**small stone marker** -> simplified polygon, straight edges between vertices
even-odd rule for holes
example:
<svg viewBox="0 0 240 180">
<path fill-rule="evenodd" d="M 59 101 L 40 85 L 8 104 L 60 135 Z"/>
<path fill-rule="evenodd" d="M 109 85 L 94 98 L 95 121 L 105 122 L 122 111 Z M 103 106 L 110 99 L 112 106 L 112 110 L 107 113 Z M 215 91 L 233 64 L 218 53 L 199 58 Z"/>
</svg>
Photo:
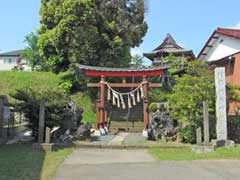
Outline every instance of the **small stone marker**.
<svg viewBox="0 0 240 180">
<path fill-rule="evenodd" d="M 209 144 L 209 117 L 208 110 L 208 106 L 206 102 L 203 102 L 203 109 L 204 123 L 204 144 L 207 145 Z"/>
<path fill-rule="evenodd" d="M 217 140 L 222 140 L 227 141 L 227 128 L 226 103 L 226 91 L 225 72 L 225 68 L 223 67 L 217 67 L 219 68 L 215 68 L 215 78 L 216 96 L 216 113 L 217 121 L 216 128 L 217 136 Z"/>
<path fill-rule="evenodd" d="M 200 126 L 197 130 L 196 128 L 196 141 L 197 141 L 196 145 L 192 147 L 192 151 L 196 153 L 207 153 L 214 152 L 215 148 L 215 146 L 209 144 L 209 119 L 208 110 L 208 106 L 206 102 L 203 102 L 203 108 L 204 124 L 204 143 L 202 143 L 202 137 L 201 128 Z"/>
<path fill-rule="evenodd" d="M 205 144 L 202 144 L 202 137 L 201 128 L 199 127 L 196 131 L 196 137 L 197 135 L 196 139 L 197 143 L 196 145 L 192 147 L 192 151 L 196 153 L 209 153 L 214 151 L 215 150 L 214 146 L 207 144 L 203 143 Z"/>
<path fill-rule="evenodd" d="M 50 143 L 51 136 L 51 132 L 49 127 L 46 127 L 45 132 L 45 143 Z"/>
<path fill-rule="evenodd" d="M 201 127 L 200 127 L 196 129 L 196 144 L 198 145 L 202 145 L 202 138 Z"/>
<path fill-rule="evenodd" d="M 39 126 L 38 139 L 38 143 L 43 143 L 44 141 L 44 134 L 45 118 L 45 103 L 46 102 L 42 101 L 40 103 L 39 119 Z"/>
</svg>

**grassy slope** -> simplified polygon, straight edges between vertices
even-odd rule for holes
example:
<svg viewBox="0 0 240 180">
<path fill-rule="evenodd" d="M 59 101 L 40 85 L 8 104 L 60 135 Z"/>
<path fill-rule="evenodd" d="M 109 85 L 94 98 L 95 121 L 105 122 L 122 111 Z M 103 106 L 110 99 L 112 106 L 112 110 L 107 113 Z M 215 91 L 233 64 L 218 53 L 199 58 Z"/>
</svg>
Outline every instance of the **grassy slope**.
<svg viewBox="0 0 240 180">
<path fill-rule="evenodd" d="M 0 94 L 8 94 L 15 92 L 16 89 L 20 89 L 26 87 L 30 87 L 38 89 L 40 88 L 41 89 L 48 87 L 50 88 L 57 87 L 61 80 L 60 79 L 58 74 L 58 76 L 54 74 L 47 72 L 28 72 L 8 71 L 0 71 Z"/>
<path fill-rule="evenodd" d="M 0 147 L 0 160 L 1 164 L 0 169 L 0 179 L 15 180 L 51 180 L 55 174 L 59 166 L 69 154 L 71 154 L 73 150 L 72 148 L 68 148 L 52 152 L 44 153 L 37 152 L 33 152 L 30 145 L 5 145 Z"/>
<path fill-rule="evenodd" d="M 158 149 L 154 148 L 148 151 L 157 159 L 160 160 L 188 160 L 207 159 L 240 159 L 240 145 L 235 146 L 237 147 L 225 148 L 227 147 L 217 148 L 215 152 L 203 154 L 198 154 L 191 151 L 191 148 L 178 148 L 162 149 Z"/>
<path fill-rule="evenodd" d="M 8 71 L 0 71 L 0 94 L 5 94 L 9 95 L 11 93 L 15 92 L 16 89 L 20 89 L 26 87 L 31 87 L 36 89 L 53 88 L 58 88 L 58 86 L 61 81 L 61 74 L 57 75 L 54 74 L 49 72 L 28 72 Z M 91 106 L 91 102 L 89 97 L 85 94 L 81 93 L 76 93 L 78 94 L 72 95 L 73 100 L 80 106 L 84 109 L 83 120 L 83 121 L 92 122 L 92 124 L 95 120 L 95 114 L 92 109 Z M 10 102 L 14 102 L 13 98 L 12 100 L 9 96 Z"/>
</svg>

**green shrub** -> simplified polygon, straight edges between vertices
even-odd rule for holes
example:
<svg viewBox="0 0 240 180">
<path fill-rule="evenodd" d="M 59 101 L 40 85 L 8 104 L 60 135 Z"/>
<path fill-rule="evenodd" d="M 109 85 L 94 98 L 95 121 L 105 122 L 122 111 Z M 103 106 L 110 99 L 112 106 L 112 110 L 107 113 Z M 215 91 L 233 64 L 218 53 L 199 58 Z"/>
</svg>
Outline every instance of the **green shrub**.
<svg viewBox="0 0 240 180">
<path fill-rule="evenodd" d="M 197 60 L 197 61 L 190 63 L 186 70 L 186 74 L 181 77 L 177 77 L 175 80 L 176 83 L 173 88 L 173 93 L 169 97 L 170 106 L 171 110 L 171 116 L 176 119 L 181 123 L 187 125 L 187 127 L 183 127 L 182 136 L 184 142 L 194 142 L 195 136 L 195 130 L 199 127 L 203 127 L 203 101 L 207 102 L 209 109 L 209 116 L 210 124 L 214 126 L 215 120 L 215 97 L 214 80 L 208 65 L 204 61 Z"/>
<path fill-rule="evenodd" d="M 240 143 L 240 116 L 228 116 L 227 126 L 228 128 L 228 138 L 235 141 L 236 143 Z"/>
<path fill-rule="evenodd" d="M 15 94 L 10 95 L 17 100 L 18 100 L 15 106 L 18 109 L 22 112 L 24 112 L 25 116 L 29 121 L 29 127 L 32 131 L 33 132 L 33 136 L 37 137 L 38 132 L 39 114 L 40 101 L 42 100 L 45 101 L 45 125 L 49 127 L 59 126 L 63 131 L 66 130 L 66 122 L 69 122 L 69 110 L 67 106 L 68 102 L 69 102 L 69 98 L 62 90 L 56 89 L 39 89 L 23 88 L 25 89 L 17 90 Z M 80 121 L 82 119 L 79 119 L 79 123 Z"/>
<path fill-rule="evenodd" d="M 156 102 L 152 102 L 149 106 L 149 109 L 151 112 L 155 112 L 157 110 L 157 106 L 158 106 Z"/>
<path fill-rule="evenodd" d="M 196 127 L 194 126 L 189 126 L 191 125 L 187 126 L 186 127 L 181 129 L 178 134 L 178 136 L 182 142 L 191 143 L 195 143 L 196 141 Z"/>
<path fill-rule="evenodd" d="M 236 116 L 230 115 L 227 117 L 228 123 L 228 125 L 232 127 L 235 127 L 240 126 L 240 116 Z"/>
</svg>

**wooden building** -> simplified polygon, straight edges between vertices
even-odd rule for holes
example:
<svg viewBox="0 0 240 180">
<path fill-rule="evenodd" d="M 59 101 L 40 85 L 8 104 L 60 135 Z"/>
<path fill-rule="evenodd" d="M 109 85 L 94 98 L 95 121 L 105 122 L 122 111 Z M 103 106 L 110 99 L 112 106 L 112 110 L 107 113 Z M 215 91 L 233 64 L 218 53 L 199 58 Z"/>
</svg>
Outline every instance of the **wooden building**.
<svg viewBox="0 0 240 180">
<path fill-rule="evenodd" d="M 207 61 L 211 66 L 216 67 L 225 67 L 226 81 L 228 83 L 234 85 L 240 85 L 240 29 L 233 29 L 217 28 L 212 34 L 200 52 L 197 59 L 201 59 Z M 229 107 L 229 113 L 232 114 L 236 113 L 236 110 L 239 105 L 235 103 L 230 103 Z"/>
<path fill-rule="evenodd" d="M 192 50 L 187 50 L 178 45 L 171 35 L 168 33 L 162 43 L 152 51 L 147 53 L 143 53 L 143 55 L 152 61 L 152 65 L 155 66 L 163 65 L 163 64 L 165 60 L 169 55 L 173 55 L 178 57 L 185 58 L 188 60 L 192 60 L 195 59 L 195 56 Z"/>
</svg>

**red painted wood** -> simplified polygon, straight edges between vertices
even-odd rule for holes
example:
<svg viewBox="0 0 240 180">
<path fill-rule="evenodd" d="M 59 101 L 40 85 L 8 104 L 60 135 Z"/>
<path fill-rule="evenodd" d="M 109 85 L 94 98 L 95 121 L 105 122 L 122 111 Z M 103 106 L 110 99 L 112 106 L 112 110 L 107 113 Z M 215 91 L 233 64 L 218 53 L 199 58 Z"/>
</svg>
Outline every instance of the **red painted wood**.
<svg viewBox="0 0 240 180">
<path fill-rule="evenodd" d="M 86 70 L 85 72 L 87 76 L 112 76 L 123 77 L 132 76 L 130 77 L 135 76 L 156 76 L 161 75 L 163 74 L 163 70 L 159 69 L 161 70 L 144 71 L 131 71 L 133 72 L 129 71 L 104 71 L 90 70 Z"/>
<path fill-rule="evenodd" d="M 144 104 L 143 102 L 144 110 L 144 129 L 147 130 L 148 128 L 149 120 L 148 105 L 148 99 L 149 101 L 148 97 L 149 99 L 148 91 L 149 87 L 148 84 L 149 86 L 148 81 L 148 79 L 145 75 L 143 78 L 143 82 L 146 82 L 143 84 L 144 98 Z"/>
<path fill-rule="evenodd" d="M 110 87 L 126 88 L 131 88 L 138 87 L 140 83 L 108 83 Z M 149 87 L 151 88 L 162 87 L 162 84 L 160 83 L 149 83 Z M 99 83 L 89 83 L 88 82 L 87 87 L 97 88 L 95 87 L 99 87 L 102 85 Z"/>
</svg>

